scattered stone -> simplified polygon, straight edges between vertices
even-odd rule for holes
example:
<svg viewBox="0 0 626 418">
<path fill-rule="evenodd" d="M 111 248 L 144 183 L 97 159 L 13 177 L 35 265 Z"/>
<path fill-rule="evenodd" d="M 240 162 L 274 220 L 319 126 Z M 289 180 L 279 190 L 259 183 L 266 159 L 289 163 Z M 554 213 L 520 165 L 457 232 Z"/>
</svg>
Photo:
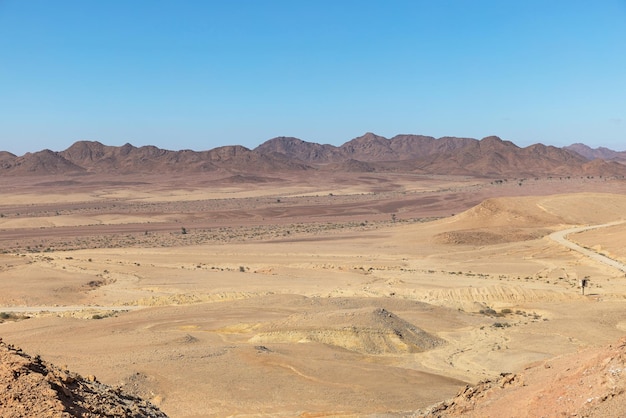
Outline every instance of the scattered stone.
<svg viewBox="0 0 626 418">
<path fill-rule="evenodd" d="M 125 393 L 98 382 L 95 376 L 91 375 L 84 379 L 79 375 L 59 368 L 42 360 L 39 356 L 32 357 L 19 349 L 0 341 L 0 385 L 3 389 L 0 393 L 0 416 L 4 418 L 33 417 L 50 417 L 69 418 L 73 417 L 94 418 L 106 417 L 115 418 L 162 418 L 167 416 L 152 404 L 142 399 Z"/>
</svg>

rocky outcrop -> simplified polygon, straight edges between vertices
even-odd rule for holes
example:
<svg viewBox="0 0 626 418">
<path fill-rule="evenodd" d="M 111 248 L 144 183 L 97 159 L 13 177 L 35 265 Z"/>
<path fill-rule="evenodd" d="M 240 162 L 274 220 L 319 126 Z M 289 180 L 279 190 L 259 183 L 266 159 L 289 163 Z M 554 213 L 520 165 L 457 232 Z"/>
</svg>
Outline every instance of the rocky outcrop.
<svg viewBox="0 0 626 418">
<path fill-rule="evenodd" d="M 137 397 L 124 393 L 121 389 L 108 386 L 97 381 L 95 376 L 84 377 L 46 362 L 38 356 L 33 357 L 25 353 L 21 349 L 5 343 L 0 339 L 0 409 L 0 416 L 7 418 L 30 417 L 73 417 L 94 418 L 98 417 L 159 418 L 168 416 L 152 404 Z"/>
</svg>

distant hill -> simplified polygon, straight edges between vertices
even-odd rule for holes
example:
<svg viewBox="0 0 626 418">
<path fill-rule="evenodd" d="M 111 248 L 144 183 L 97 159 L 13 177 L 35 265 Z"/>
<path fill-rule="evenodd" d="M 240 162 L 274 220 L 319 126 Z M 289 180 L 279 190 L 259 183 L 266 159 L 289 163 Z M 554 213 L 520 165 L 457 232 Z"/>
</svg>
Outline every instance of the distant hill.
<svg viewBox="0 0 626 418">
<path fill-rule="evenodd" d="M 598 159 L 610 161 L 614 161 L 626 164 L 626 151 L 616 151 L 603 147 L 596 148 L 592 148 L 584 144 L 580 143 L 576 143 L 571 145 L 564 147 L 564 149 L 574 152 L 584 157 L 589 160 Z"/>
<path fill-rule="evenodd" d="M 323 145 L 306 142 L 296 138 L 284 137 L 272 138 L 254 149 L 263 153 L 277 153 L 309 163 L 344 162 L 350 160 L 366 162 L 394 161 L 415 159 L 434 154 L 461 148 L 477 140 L 466 138 L 458 138 L 446 137 L 438 139 L 433 137 L 418 135 L 398 135 L 390 139 L 371 133 L 367 133 L 362 136 L 353 139 L 338 147 L 331 145 Z"/>
<path fill-rule="evenodd" d="M 524 148 L 520 148 L 511 142 L 492 136 L 473 142 L 462 148 L 432 155 L 419 167 L 426 171 L 441 174 L 477 175 L 494 176 L 502 175 L 513 176 L 562 175 L 582 174 L 589 170 L 584 168 L 588 161 L 581 156 L 559 148 L 537 144 Z"/>
<path fill-rule="evenodd" d="M 289 137 L 278 137 L 269 140 L 257 147 L 255 151 L 265 154 L 280 154 L 287 158 L 301 161 L 309 163 L 319 163 L 336 162 L 346 160 L 339 148 L 332 145 L 324 145 L 307 142 L 297 138 Z"/>
<path fill-rule="evenodd" d="M 604 148 L 593 150 L 581 144 L 560 148 L 538 144 L 523 148 L 494 136 L 480 139 L 449 137 L 436 138 L 422 135 L 398 135 L 389 139 L 370 132 L 338 146 L 317 144 L 290 137 L 279 137 L 268 140 L 253 150 L 238 145 L 220 147 L 206 151 L 181 150 L 177 151 L 163 149 L 153 146 L 136 147 L 130 144 L 119 146 L 108 146 L 96 141 L 78 141 L 64 151 L 57 152 L 45 150 L 20 156 L 0 151 L 0 175 L 12 176 L 35 175 L 113 173 L 123 174 L 144 173 L 188 173 L 221 172 L 234 178 L 249 178 L 270 173 L 315 170 L 343 172 L 405 172 L 427 174 L 460 175 L 493 177 L 508 176 L 591 175 L 622 176 L 626 175 L 625 155 Z"/>
<path fill-rule="evenodd" d="M 340 147 L 344 153 L 351 156 L 351 158 L 363 161 L 388 161 L 418 159 L 451 151 L 459 150 L 475 142 L 475 139 L 446 137 L 440 139 L 436 139 L 432 137 L 419 135 L 398 135 L 390 139 L 385 138 L 371 133 L 367 133 L 344 144 Z"/>
<path fill-rule="evenodd" d="M 0 159 L 0 173 L 8 173 L 16 175 L 61 174 L 83 172 L 85 169 L 67 160 L 63 156 L 56 152 L 47 149 L 33 153 L 28 153 L 22 156 L 6 156 Z"/>
</svg>

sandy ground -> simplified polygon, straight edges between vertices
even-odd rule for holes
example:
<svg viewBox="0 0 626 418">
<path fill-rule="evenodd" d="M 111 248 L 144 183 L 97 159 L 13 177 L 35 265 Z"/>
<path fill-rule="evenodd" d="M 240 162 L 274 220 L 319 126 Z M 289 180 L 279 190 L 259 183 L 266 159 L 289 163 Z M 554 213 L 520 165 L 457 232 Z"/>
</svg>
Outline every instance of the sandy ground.
<svg viewBox="0 0 626 418">
<path fill-rule="evenodd" d="M 229 184 L 218 179 L 150 178 L 118 180 L 88 178 L 0 184 L 0 312 L 18 308 L 31 319 L 10 318 L 0 324 L 0 337 L 44 358 L 112 385 L 123 384 L 127 391 L 151 400 L 172 417 L 245 416 L 405 416 L 456 394 L 461 387 L 508 372 L 517 372 L 530 363 L 614 342 L 626 333 L 626 284 L 623 272 L 555 242 L 548 234 L 570 228 L 623 221 L 626 213 L 626 185 L 622 179 L 510 179 L 502 183 L 482 179 L 356 174 L 334 178 L 284 179 L 255 184 Z M 569 234 L 569 240 L 622 263 L 626 262 L 622 241 L 626 223 Z M 578 284 L 583 277 L 591 281 L 583 297 Z"/>
</svg>

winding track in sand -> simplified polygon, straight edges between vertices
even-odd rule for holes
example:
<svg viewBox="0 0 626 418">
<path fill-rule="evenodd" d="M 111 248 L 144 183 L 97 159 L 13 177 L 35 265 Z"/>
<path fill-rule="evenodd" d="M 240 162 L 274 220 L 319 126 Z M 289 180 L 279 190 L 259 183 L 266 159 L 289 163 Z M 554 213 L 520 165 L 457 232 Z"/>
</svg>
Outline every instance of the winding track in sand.
<svg viewBox="0 0 626 418">
<path fill-rule="evenodd" d="M 616 221 L 614 222 L 598 225 L 578 227 L 558 231 L 550 234 L 550 238 L 556 242 L 564 246 L 580 253 L 594 260 L 615 268 L 621 270 L 622 272 L 626 272 L 626 264 L 620 262 L 612 259 L 592 250 L 583 247 L 567 239 L 568 235 L 589 230 L 612 226 L 624 223 L 625 221 Z"/>
</svg>

